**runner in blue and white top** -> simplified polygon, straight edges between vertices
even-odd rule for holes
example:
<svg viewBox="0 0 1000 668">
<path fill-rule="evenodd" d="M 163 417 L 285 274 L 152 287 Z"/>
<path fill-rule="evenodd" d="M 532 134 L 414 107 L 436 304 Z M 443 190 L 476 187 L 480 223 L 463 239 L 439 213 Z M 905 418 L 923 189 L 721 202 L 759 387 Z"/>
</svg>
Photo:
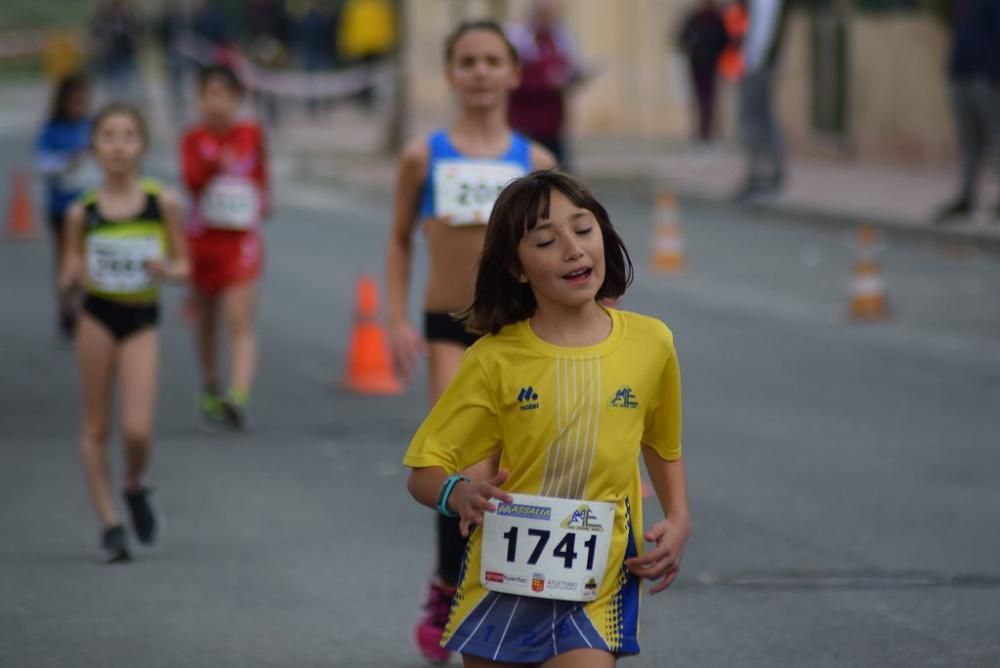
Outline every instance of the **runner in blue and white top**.
<svg viewBox="0 0 1000 668">
<path fill-rule="evenodd" d="M 496 196 L 508 182 L 534 170 L 552 168 L 556 161 L 546 149 L 511 131 L 507 119 L 508 94 L 519 85 L 520 73 L 516 52 L 499 26 L 490 20 L 461 23 L 445 41 L 446 78 L 457 100 L 457 115 L 447 128 L 412 140 L 401 153 L 394 203 L 393 227 L 387 250 L 386 283 L 388 297 L 390 334 L 395 356 L 405 377 L 409 377 L 421 355 L 428 354 L 431 404 L 435 402 L 456 373 L 465 350 L 476 338 L 451 316 L 472 304 L 477 264 L 483 248 L 486 227 Z M 416 630 L 419 651 L 429 660 L 442 661 L 449 656 L 440 643 L 458 579 L 466 542 L 459 533 L 457 521 L 441 516 L 438 521 L 438 564 L 430 586 L 425 615 Z M 415 232 L 422 227 L 430 258 L 424 301 L 424 336 L 411 324 L 407 307 Z M 472 477 L 490 477 L 496 463 L 488 460 L 465 472 Z"/>
<path fill-rule="evenodd" d="M 46 207 L 53 248 L 53 286 L 60 261 L 65 250 L 64 231 L 66 213 L 73 201 L 99 184 L 100 173 L 90 151 L 89 85 L 83 75 L 73 74 L 63 78 L 55 88 L 50 113 L 35 140 L 35 161 L 37 170 L 44 180 L 47 203 Z M 72 293 L 57 299 L 57 324 L 62 335 L 68 339 L 74 334 L 79 304 L 79 294 Z"/>
</svg>

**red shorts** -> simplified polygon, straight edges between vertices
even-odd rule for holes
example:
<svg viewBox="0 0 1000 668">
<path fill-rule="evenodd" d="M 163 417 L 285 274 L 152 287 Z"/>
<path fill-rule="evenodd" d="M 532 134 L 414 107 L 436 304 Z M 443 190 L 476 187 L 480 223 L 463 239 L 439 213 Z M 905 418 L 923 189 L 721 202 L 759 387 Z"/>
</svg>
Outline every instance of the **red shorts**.
<svg viewBox="0 0 1000 668">
<path fill-rule="evenodd" d="M 216 229 L 202 229 L 188 233 L 188 246 L 191 259 L 193 285 L 200 291 L 207 294 L 216 294 L 231 286 L 251 281 L 259 276 L 263 263 L 263 248 L 261 239 L 257 231 L 236 231 Z"/>
</svg>

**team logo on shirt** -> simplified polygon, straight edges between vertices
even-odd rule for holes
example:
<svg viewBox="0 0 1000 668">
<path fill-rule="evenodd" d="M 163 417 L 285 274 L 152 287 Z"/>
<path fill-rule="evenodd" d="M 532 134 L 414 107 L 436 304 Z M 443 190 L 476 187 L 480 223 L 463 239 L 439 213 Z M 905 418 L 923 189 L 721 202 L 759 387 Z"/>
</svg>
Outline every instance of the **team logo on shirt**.
<svg viewBox="0 0 1000 668">
<path fill-rule="evenodd" d="M 609 402 L 609 406 L 617 408 L 638 408 L 639 404 L 636 398 L 635 394 L 629 386 L 623 384 L 616 392 Z"/>
<path fill-rule="evenodd" d="M 562 521 L 560 526 L 565 529 L 571 529 L 592 531 L 599 532 L 603 531 L 603 527 L 599 523 L 595 522 L 596 516 L 587 504 L 581 504 L 571 515 Z"/>
<path fill-rule="evenodd" d="M 520 404 L 520 411 L 534 410 L 538 409 L 540 405 L 538 400 L 539 396 L 534 390 L 532 386 L 525 387 L 522 387 L 518 395 L 517 400 Z"/>
</svg>

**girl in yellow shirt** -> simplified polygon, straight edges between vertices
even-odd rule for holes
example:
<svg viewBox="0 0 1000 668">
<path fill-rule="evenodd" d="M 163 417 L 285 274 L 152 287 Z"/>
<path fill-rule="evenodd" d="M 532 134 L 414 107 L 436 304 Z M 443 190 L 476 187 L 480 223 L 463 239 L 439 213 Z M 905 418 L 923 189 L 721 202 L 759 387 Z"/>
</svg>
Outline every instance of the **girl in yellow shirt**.
<svg viewBox="0 0 1000 668">
<path fill-rule="evenodd" d="M 681 444 L 681 402 L 679 369 L 671 331 L 657 319 L 604 307 L 600 300 L 619 298 L 632 279 L 632 263 L 604 208 L 580 182 L 558 172 L 542 170 L 516 180 L 499 195 L 490 217 L 472 305 L 464 315 L 468 328 L 486 335 L 467 350 L 456 376 L 414 436 L 403 462 L 413 469 L 407 486 L 415 499 L 445 515 L 459 517 L 462 533 L 471 534 L 457 594 L 441 644 L 462 654 L 466 666 L 542 665 L 548 668 L 613 666 L 618 656 L 638 653 L 639 578 L 656 579 L 652 594 L 667 588 L 677 576 L 690 527 Z M 665 518 L 643 531 L 638 458 L 641 451 Z M 500 473 L 487 481 L 472 481 L 459 474 L 470 464 L 499 455 Z M 654 546 L 643 553 L 639 535 Z"/>
</svg>

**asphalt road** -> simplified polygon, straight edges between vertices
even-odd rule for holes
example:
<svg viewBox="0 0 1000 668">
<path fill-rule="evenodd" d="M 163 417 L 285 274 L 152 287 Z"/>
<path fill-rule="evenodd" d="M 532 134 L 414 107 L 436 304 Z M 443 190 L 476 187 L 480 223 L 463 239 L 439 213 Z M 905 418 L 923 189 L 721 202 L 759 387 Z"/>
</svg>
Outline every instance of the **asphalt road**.
<svg viewBox="0 0 1000 668">
<path fill-rule="evenodd" d="M 888 323 L 857 325 L 845 320 L 854 241 L 845 229 L 763 217 L 722 206 L 686 205 L 681 209 L 690 266 L 679 278 L 649 272 L 651 198 L 642 188 L 597 187 L 637 261 L 637 278 L 622 307 L 662 317 L 674 330 L 684 375 L 686 453 L 695 526 L 681 577 L 665 595 L 643 599 L 641 656 L 621 663 L 628 666 L 880 666 L 998 666 L 1000 654 L 1000 257 L 973 249 L 901 239 L 884 240 L 883 265 L 894 316 Z M 180 315 L 180 289 L 169 290 L 162 329 L 163 358 L 152 478 L 169 522 L 163 542 L 125 566 L 104 566 L 96 558 L 97 525 L 87 501 L 77 454 L 78 386 L 71 350 L 55 339 L 45 243 L 0 241 L 0 666 L 420 666 L 410 637 L 432 561 L 431 515 L 408 499 L 400 457 L 427 406 L 422 377 L 401 397 L 372 399 L 339 391 L 356 280 L 364 271 L 380 276 L 389 198 L 286 179 L 278 184 L 279 212 L 268 228 L 268 256 L 260 316 L 262 359 L 253 403 L 257 428 L 246 436 L 206 434 L 194 414 L 197 385 L 190 334 Z M 27 138 L 9 133 L 0 136 L 0 174 L 27 157 Z"/>
</svg>

